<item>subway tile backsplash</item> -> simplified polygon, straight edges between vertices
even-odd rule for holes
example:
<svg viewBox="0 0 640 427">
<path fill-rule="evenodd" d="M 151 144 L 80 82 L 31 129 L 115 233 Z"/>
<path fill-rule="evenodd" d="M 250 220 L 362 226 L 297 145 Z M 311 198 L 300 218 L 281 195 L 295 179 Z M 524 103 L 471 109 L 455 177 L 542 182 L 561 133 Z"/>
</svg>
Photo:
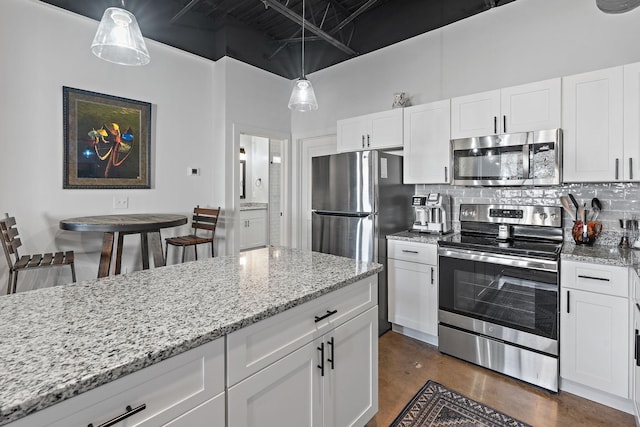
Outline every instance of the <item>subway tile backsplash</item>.
<svg viewBox="0 0 640 427">
<path fill-rule="evenodd" d="M 559 196 L 572 193 L 579 203 L 587 203 L 587 209 L 591 210 L 591 199 L 597 197 L 601 202 L 603 208 L 597 220 L 603 223 L 603 230 L 595 245 L 617 245 L 622 233 L 618 220 L 622 218 L 640 218 L 640 185 L 636 183 L 576 183 L 550 187 L 469 187 L 445 185 L 430 185 L 420 184 L 416 185 L 416 194 L 425 195 L 431 192 L 437 192 L 450 195 L 452 207 L 452 225 L 455 231 L 459 231 L 459 207 L 461 203 L 469 203 L 561 206 Z M 563 209 L 563 223 L 566 241 L 572 241 L 571 232 L 572 220 Z"/>
</svg>

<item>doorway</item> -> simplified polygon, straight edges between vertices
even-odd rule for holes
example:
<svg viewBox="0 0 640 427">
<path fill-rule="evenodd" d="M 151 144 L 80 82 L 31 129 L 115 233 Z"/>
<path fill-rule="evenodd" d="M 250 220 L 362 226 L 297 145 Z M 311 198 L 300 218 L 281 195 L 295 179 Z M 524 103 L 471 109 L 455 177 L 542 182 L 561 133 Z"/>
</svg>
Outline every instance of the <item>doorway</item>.
<svg viewBox="0 0 640 427">
<path fill-rule="evenodd" d="M 246 250 L 269 246 L 277 246 L 283 244 L 283 212 L 282 199 L 284 184 L 282 169 L 282 164 L 284 140 L 242 133 L 239 139 L 240 151 L 239 155 L 240 163 L 238 181 L 239 191 L 240 225 L 239 250 Z"/>
</svg>

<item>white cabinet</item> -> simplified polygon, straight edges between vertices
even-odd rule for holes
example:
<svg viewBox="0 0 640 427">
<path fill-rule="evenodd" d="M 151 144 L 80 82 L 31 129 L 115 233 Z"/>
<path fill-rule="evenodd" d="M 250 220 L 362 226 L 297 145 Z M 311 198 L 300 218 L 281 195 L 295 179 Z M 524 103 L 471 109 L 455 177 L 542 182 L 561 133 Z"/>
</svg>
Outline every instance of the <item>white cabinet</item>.
<svg viewBox="0 0 640 427">
<path fill-rule="evenodd" d="M 391 323 L 405 327 L 436 337 L 438 332 L 438 281 L 437 258 L 437 245 L 404 241 L 388 240 L 388 281 L 389 303 L 388 316 Z"/>
<path fill-rule="evenodd" d="M 504 133 L 510 133 L 559 128 L 561 124 L 561 78 L 553 79 L 454 98 L 451 101 L 451 139 L 483 136 Z"/>
<path fill-rule="evenodd" d="M 371 149 L 384 149 L 402 147 L 403 143 L 403 109 L 399 108 L 382 112 L 370 114 L 337 121 L 337 152 L 357 151 Z"/>
<path fill-rule="evenodd" d="M 229 334 L 227 343 L 228 425 L 233 427 L 272 425 L 281 425 L 285 413 L 287 425 L 306 426 L 363 426 L 375 415 L 378 405 L 377 334 L 378 329 L 377 304 L 377 276 L 370 276 L 346 287 Z"/>
<path fill-rule="evenodd" d="M 623 67 L 615 67 L 566 77 L 563 78 L 563 116 L 562 120 L 563 136 L 563 182 L 596 182 L 628 180 L 629 173 L 626 169 L 623 135 Z M 630 156 L 637 156 L 638 147 L 630 151 Z M 635 179 L 639 179 L 636 171 Z M 640 95 L 637 91 L 636 96 Z"/>
<path fill-rule="evenodd" d="M 12 427 L 47 425 L 53 427 L 61 427 L 92 424 L 98 426 L 120 415 L 130 413 L 125 422 L 127 427 L 169 425 L 173 427 L 210 426 L 225 426 L 224 337 L 128 375 L 11 423 Z"/>
<path fill-rule="evenodd" d="M 622 168 L 623 179 L 629 181 L 640 181 L 640 63 L 625 65 L 623 69 L 624 79 L 624 140 Z"/>
<path fill-rule="evenodd" d="M 240 213 L 241 226 L 240 235 L 240 250 L 248 249 L 266 246 L 268 242 L 267 231 L 267 209 L 251 209 L 249 210 L 242 210 Z"/>
<path fill-rule="evenodd" d="M 633 271 L 635 290 L 636 288 L 635 300 L 631 305 L 631 309 L 633 313 L 633 330 L 634 332 L 632 342 L 633 349 L 632 380 L 632 389 L 634 404 L 634 408 L 637 424 L 640 425 L 640 292 L 640 281 L 636 272 Z"/>
<path fill-rule="evenodd" d="M 560 372 L 563 382 L 566 380 L 626 399 L 629 398 L 629 336 L 628 268 L 590 264 L 563 260 L 561 268 L 561 293 Z"/>
<path fill-rule="evenodd" d="M 376 306 L 312 341 L 230 388 L 228 394 L 228 425 L 236 427 L 281 425 L 286 418 L 286 425 L 327 427 L 350 426 L 363 426 L 374 416 L 378 409 L 377 332 L 377 310 Z"/>
<path fill-rule="evenodd" d="M 450 143 L 450 99 L 404 108 L 404 147 L 403 180 L 405 184 L 420 184 L 449 183 Z"/>
</svg>

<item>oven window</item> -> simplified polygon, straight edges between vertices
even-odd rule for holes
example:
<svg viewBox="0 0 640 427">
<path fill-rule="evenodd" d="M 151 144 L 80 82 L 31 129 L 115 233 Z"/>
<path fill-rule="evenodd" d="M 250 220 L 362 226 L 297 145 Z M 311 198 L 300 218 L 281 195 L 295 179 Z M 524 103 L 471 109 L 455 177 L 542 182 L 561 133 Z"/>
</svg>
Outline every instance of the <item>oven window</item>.
<svg viewBox="0 0 640 427">
<path fill-rule="evenodd" d="M 558 300 L 557 273 L 501 266 L 497 264 L 440 257 L 440 280 L 439 284 L 440 300 L 440 309 L 553 339 L 557 339 Z"/>
</svg>

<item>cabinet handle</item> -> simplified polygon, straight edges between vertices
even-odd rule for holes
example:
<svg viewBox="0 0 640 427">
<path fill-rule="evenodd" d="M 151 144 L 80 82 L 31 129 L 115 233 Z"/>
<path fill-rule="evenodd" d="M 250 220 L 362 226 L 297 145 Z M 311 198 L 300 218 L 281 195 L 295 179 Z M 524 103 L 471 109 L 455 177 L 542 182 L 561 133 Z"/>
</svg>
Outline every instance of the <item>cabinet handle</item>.
<svg viewBox="0 0 640 427">
<path fill-rule="evenodd" d="M 495 134 L 499 133 L 497 131 L 497 116 L 494 116 L 494 132 Z"/>
<path fill-rule="evenodd" d="M 570 292 L 571 291 L 567 290 L 567 312 L 569 315 L 570 311 Z"/>
<path fill-rule="evenodd" d="M 367 134 L 367 147 L 370 147 L 370 136 L 371 135 Z"/>
<path fill-rule="evenodd" d="M 403 249 L 402 252 L 405 253 L 419 254 L 419 252 L 418 251 L 408 250 Z"/>
<path fill-rule="evenodd" d="M 327 360 L 330 364 L 332 370 L 334 370 L 334 337 L 331 337 L 331 338 L 327 343 L 331 348 L 330 358 L 327 358 Z"/>
<path fill-rule="evenodd" d="M 434 269 L 435 268 L 431 267 L 431 283 L 433 286 L 434 282 Z"/>
<path fill-rule="evenodd" d="M 366 147 L 365 146 L 365 137 L 363 133 L 362 138 L 362 148 Z"/>
<path fill-rule="evenodd" d="M 503 133 L 507 133 L 507 126 L 506 115 L 503 115 Z"/>
<path fill-rule="evenodd" d="M 445 183 L 448 182 L 448 172 L 447 174 L 448 170 L 446 169 L 448 169 L 446 165 L 444 168 L 444 181 Z"/>
<path fill-rule="evenodd" d="M 629 179 L 632 180 L 633 180 L 633 166 L 632 159 L 630 156 L 629 161 Z"/>
<path fill-rule="evenodd" d="M 317 365 L 318 369 L 319 367 L 321 371 L 321 376 L 324 376 L 324 342 L 323 342 L 319 345 L 321 346 L 316 349 L 319 350 L 321 354 L 320 359 L 320 365 Z"/>
<path fill-rule="evenodd" d="M 636 366 L 640 366 L 640 337 L 639 332 L 636 328 L 635 333 L 635 352 Z"/>
<path fill-rule="evenodd" d="M 618 180 L 619 178 L 619 160 L 617 157 L 615 160 L 615 179 Z"/>
<path fill-rule="evenodd" d="M 604 281 L 610 281 L 610 279 L 606 278 L 597 277 L 584 275 L 578 275 L 578 278 L 595 280 Z"/>
<path fill-rule="evenodd" d="M 109 427 L 114 425 L 140 412 L 146 408 L 146 404 L 143 404 L 133 409 L 129 404 L 126 408 L 126 412 L 104 423 L 99 425 L 98 427 Z M 94 427 L 93 423 L 89 423 L 87 427 Z"/>
<path fill-rule="evenodd" d="M 315 316 L 315 321 L 316 323 L 320 321 L 337 313 L 337 310 L 335 310 L 331 311 L 327 310 L 326 314 L 322 316 Z"/>
</svg>

